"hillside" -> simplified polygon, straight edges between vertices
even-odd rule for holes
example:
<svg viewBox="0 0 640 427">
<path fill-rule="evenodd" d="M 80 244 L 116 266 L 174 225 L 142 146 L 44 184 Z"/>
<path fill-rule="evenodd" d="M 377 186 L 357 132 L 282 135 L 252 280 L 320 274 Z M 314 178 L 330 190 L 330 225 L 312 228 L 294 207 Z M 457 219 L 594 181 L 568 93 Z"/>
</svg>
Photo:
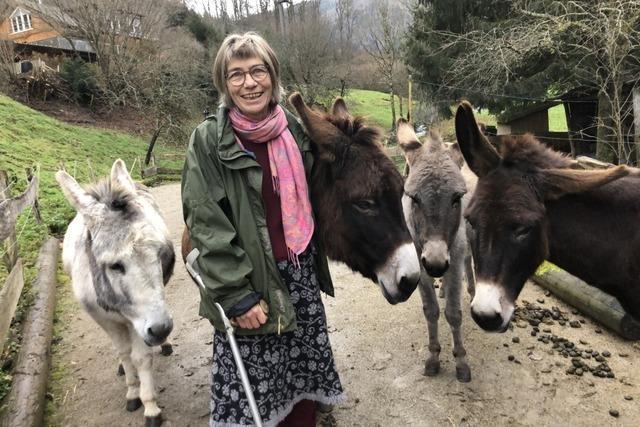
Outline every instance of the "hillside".
<svg viewBox="0 0 640 427">
<path fill-rule="evenodd" d="M 4 124 L 0 129 L 0 168 L 8 171 L 11 176 L 17 178 L 13 193 L 21 192 L 26 184 L 24 171 L 25 167 L 38 167 L 40 171 L 41 186 L 40 191 L 43 219 L 54 231 L 62 229 L 72 213 L 71 209 L 63 199 L 54 178 L 54 173 L 62 163 L 71 174 L 75 175 L 79 182 L 88 182 L 92 173 L 101 177 L 109 172 L 112 162 L 117 158 L 122 158 L 130 168 L 138 158 L 144 156 L 147 141 L 123 133 L 110 130 L 96 129 L 69 125 L 35 111 L 4 96 L 0 96 L 0 122 Z M 136 179 L 140 178 L 139 162 L 132 173 Z M 182 162 L 177 156 L 172 165 L 162 165 L 179 167 Z M 168 150 L 158 149 L 157 156 L 165 154 Z"/>
<path fill-rule="evenodd" d="M 115 131 L 74 126 L 56 120 L 14 101 L 0 94 L 0 170 L 6 170 L 14 181 L 10 190 L 15 196 L 26 188 L 25 168 L 30 167 L 37 169 L 40 177 L 39 200 L 43 223 L 38 225 L 29 209 L 21 215 L 17 227 L 20 255 L 25 265 L 25 293 L 20 304 L 23 308 L 30 299 L 29 291 L 31 282 L 35 276 L 35 263 L 39 249 L 49 232 L 60 235 L 75 213 L 64 197 L 55 180 L 54 175 L 62 161 L 68 171 L 82 183 L 90 182 L 91 170 L 97 176 L 106 176 L 115 158 L 122 158 L 130 168 L 136 159 L 144 156 L 147 144 L 145 140 Z M 162 166 L 180 168 L 182 163 L 182 148 L 170 150 L 159 147 L 156 156 L 163 159 Z M 0 368 L 0 401 L 7 390 L 10 375 Z M 0 262 L 0 288 L 4 283 L 7 273 L 6 268 Z M 136 162 L 133 172 L 134 179 L 140 179 L 140 163 Z M 7 345 L 5 351 L 9 353 L 15 350 L 16 345 Z M 5 359 L 0 354 L 0 361 L 10 359 L 12 354 L 5 354 Z M 19 307 L 18 320 L 23 311 Z M 2 246 L 0 253 L 0 258 L 5 250 Z M 11 366 L 0 362 L 0 366 Z"/>
<path fill-rule="evenodd" d="M 356 89 L 352 89 L 347 92 L 345 99 L 350 112 L 355 115 L 360 115 L 364 116 L 372 122 L 387 131 L 391 128 L 392 117 L 390 107 L 390 97 L 388 93 L 366 90 Z M 406 116 L 406 111 L 407 100 L 403 98 L 403 112 Z M 396 97 L 396 114 L 399 118 L 399 101 Z"/>
</svg>

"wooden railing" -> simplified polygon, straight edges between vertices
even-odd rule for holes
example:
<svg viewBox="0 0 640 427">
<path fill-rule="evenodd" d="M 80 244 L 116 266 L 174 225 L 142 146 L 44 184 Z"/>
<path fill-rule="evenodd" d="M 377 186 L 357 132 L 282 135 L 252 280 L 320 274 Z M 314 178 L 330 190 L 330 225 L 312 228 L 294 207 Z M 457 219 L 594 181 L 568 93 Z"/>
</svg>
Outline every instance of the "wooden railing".
<svg viewBox="0 0 640 427">
<path fill-rule="evenodd" d="M 0 351 L 2 350 L 8 335 L 10 325 L 15 313 L 24 284 L 22 261 L 19 259 L 15 220 L 19 210 L 23 209 L 26 204 L 33 206 L 38 221 L 40 217 L 37 205 L 37 181 L 30 184 L 26 192 L 19 197 L 19 203 L 11 197 L 11 192 L 8 175 L 5 171 L 0 171 L 0 222 L 0 250 L 2 254 L 2 260 L 9 274 L 4 284 L 0 289 Z M 32 179 L 30 169 L 27 173 L 28 178 Z"/>
<path fill-rule="evenodd" d="M 152 155 L 150 163 L 148 165 L 144 165 L 144 163 L 140 162 L 141 168 L 141 174 L 142 178 L 148 178 L 153 177 L 159 175 L 176 176 L 180 176 L 183 171 L 180 169 L 176 169 L 168 168 L 157 166 L 156 162 L 155 155 Z"/>
</svg>

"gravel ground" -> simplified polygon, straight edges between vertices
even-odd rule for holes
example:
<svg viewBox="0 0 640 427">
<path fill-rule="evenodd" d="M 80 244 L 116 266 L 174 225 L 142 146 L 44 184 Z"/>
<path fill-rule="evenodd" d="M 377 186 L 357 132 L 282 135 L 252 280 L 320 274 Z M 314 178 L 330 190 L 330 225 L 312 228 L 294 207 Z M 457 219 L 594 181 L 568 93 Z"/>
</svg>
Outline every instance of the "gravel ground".
<svg viewBox="0 0 640 427">
<path fill-rule="evenodd" d="M 640 426 L 640 345 L 622 340 L 589 319 L 583 317 L 533 283 L 527 283 L 518 302 L 523 308 L 526 300 L 541 309 L 556 308 L 571 321 L 578 321 L 580 327 L 540 324 L 537 336 L 532 336 L 533 325 L 523 319 L 504 334 L 488 334 L 480 330 L 468 316 L 468 296 L 463 306 L 464 340 L 472 373 L 472 382 L 464 384 L 457 382 L 451 347 L 451 335 L 443 315 L 441 319 L 441 373 L 435 377 L 424 377 L 422 371 L 427 355 L 426 325 L 418 292 L 408 302 L 395 306 L 388 305 L 375 285 L 340 264 L 331 264 L 337 298 L 325 298 L 331 340 L 348 401 L 334 410 L 338 426 L 398 426 L 495 425 L 549 426 L 558 425 L 594 426 L 612 425 Z M 125 386 L 122 377 L 116 377 L 117 362 L 108 337 L 73 302 L 60 319 L 66 324 L 53 359 L 66 375 L 54 380 L 52 400 L 55 410 L 48 423 L 52 425 L 77 426 L 140 426 L 144 423 L 141 409 L 133 414 L 125 411 Z M 207 426 L 211 326 L 197 316 L 198 294 L 182 265 L 178 262 L 175 275 L 167 287 L 167 297 L 176 323 L 171 337 L 175 350 L 173 356 L 155 358 L 155 376 L 166 426 Z M 552 335 L 565 338 L 579 349 L 611 353 L 605 360 L 616 378 L 600 378 L 587 371 L 580 376 L 566 374 L 573 362 L 552 349 Z M 182 219 L 179 207 L 179 185 L 173 184 L 152 189 L 162 208 L 178 251 Z M 588 365 L 598 365 L 593 359 L 582 359 Z M 537 339 L 548 335 L 548 345 Z"/>
</svg>

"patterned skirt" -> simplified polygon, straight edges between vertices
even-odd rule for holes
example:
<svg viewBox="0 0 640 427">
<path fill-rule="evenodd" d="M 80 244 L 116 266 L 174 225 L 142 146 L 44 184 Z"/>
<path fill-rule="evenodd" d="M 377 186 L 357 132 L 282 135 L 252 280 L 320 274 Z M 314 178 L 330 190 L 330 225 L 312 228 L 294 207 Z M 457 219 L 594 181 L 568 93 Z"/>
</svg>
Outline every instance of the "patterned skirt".
<svg viewBox="0 0 640 427">
<path fill-rule="evenodd" d="M 338 404 L 346 399 L 335 365 L 326 326 L 326 318 L 314 269 L 312 251 L 308 250 L 299 256 L 299 268 L 289 261 L 278 262 L 278 269 L 290 292 L 291 300 L 295 308 L 298 328 L 289 333 L 248 336 L 235 336 L 237 341 L 260 413 L 265 427 L 275 426 L 289 414 L 295 404 L 304 399 L 308 399 L 326 404 Z M 214 334 L 210 418 L 210 427 L 237 427 L 253 425 L 253 420 L 226 334 L 216 330 Z"/>
</svg>

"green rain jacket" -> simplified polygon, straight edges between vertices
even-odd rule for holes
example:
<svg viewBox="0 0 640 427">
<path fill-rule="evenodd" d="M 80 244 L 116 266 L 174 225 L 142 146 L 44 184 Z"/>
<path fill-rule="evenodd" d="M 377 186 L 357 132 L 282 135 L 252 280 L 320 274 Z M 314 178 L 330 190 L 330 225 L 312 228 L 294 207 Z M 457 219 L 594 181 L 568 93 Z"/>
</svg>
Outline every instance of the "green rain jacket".
<svg viewBox="0 0 640 427">
<path fill-rule="evenodd" d="M 182 176 L 182 197 L 184 220 L 190 232 L 192 246 L 200 251 L 197 263 L 206 289 L 200 289 L 201 299 L 199 313 L 210 321 L 216 329 L 224 331 L 223 323 L 214 303 L 219 302 L 226 313 L 239 301 L 253 293 L 259 293 L 269 306 L 268 321 L 258 329 L 237 329 L 236 334 L 247 335 L 288 332 L 296 329 L 295 313 L 286 284 L 281 279 L 271 247 L 262 199 L 262 170 L 251 152 L 246 152 L 237 144 L 228 116 L 228 109 L 221 107 L 215 116 L 210 116 L 193 131 L 188 148 Z M 311 141 L 293 115 L 285 110 L 290 130 L 300 149 L 308 182 L 314 161 L 311 149 Z M 334 293 L 324 249 L 316 235 L 314 241 L 318 250 L 315 259 L 316 273 L 321 290 L 333 297 Z"/>
</svg>

